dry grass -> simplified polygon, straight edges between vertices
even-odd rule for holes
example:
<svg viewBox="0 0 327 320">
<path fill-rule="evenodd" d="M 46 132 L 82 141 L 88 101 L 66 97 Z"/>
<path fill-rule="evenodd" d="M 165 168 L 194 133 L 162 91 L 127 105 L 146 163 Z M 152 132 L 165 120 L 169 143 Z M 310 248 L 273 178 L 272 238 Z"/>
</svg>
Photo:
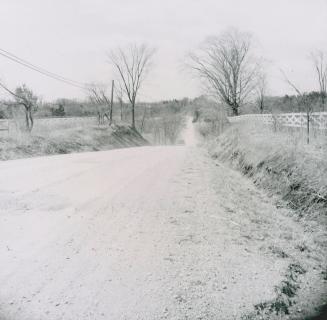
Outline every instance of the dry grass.
<svg viewBox="0 0 327 320">
<path fill-rule="evenodd" d="M 117 148 L 145 145 L 149 143 L 137 132 L 125 125 L 115 125 L 111 127 L 105 126 L 98 126 L 92 123 L 76 122 L 73 124 L 69 122 L 52 121 L 50 120 L 46 123 L 37 124 L 31 134 L 19 131 L 9 134 L 3 134 L 0 138 L 0 160 L 6 160 L 46 155 L 63 154 L 77 152 L 107 150 Z"/>
<path fill-rule="evenodd" d="M 306 316 L 314 315 L 326 301 L 326 260 L 325 256 L 327 245 L 327 153 L 321 140 L 308 146 L 297 132 L 273 131 L 267 127 L 261 127 L 257 125 L 236 124 L 231 126 L 220 135 L 208 141 L 208 148 L 212 156 L 240 171 L 247 176 L 260 188 L 266 191 L 281 209 L 287 214 L 291 216 L 295 222 L 303 226 L 304 234 L 284 234 L 285 240 L 292 245 L 292 250 L 286 250 L 280 239 L 276 239 L 276 244 L 268 249 L 279 259 L 288 259 L 290 263 L 283 280 L 276 288 L 276 298 L 271 301 L 264 301 L 254 307 L 254 312 L 243 317 L 247 319 L 312 319 Z"/>
<path fill-rule="evenodd" d="M 296 210 L 300 217 L 305 216 L 318 216 L 326 222 L 327 202 L 327 153 L 325 148 L 305 144 L 296 135 L 288 134 L 282 132 L 274 133 L 269 128 L 243 124 L 244 125 L 233 125 L 214 141 L 214 146 L 211 148 L 213 156 L 230 163 L 234 167 L 241 171 L 246 175 L 253 178 L 255 184 L 263 188 L 272 195 L 278 194 L 291 208 Z"/>
</svg>

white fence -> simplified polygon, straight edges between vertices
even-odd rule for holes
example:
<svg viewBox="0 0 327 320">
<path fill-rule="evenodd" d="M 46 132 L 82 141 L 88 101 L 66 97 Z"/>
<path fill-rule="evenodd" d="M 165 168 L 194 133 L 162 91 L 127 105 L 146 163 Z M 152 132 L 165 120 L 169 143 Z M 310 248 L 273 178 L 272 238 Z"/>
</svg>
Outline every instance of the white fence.
<svg viewBox="0 0 327 320">
<path fill-rule="evenodd" d="M 246 121 L 256 122 L 265 124 L 269 124 L 273 125 L 277 123 L 278 125 L 288 127 L 296 127 L 301 128 L 301 127 L 305 128 L 307 124 L 307 113 L 284 113 L 282 114 L 249 114 L 232 117 L 229 117 L 228 120 L 232 123 L 236 123 Z M 316 129 L 327 130 L 327 112 L 316 112 L 310 114 L 310 126 Z"/>
<path fill-rule="evenodd" d="M 69 125 L 84 124 L 96 124 L 98 119 L 94 116 L 88 116 L 86 117 L 54 117 L 40 118 L 36 118 L 34 119 L 35 125 L 40 124 L 45 125 L 50 124 L 54 125 L 58 124 L 62 125 L 65 124 Z"/>
</svg>

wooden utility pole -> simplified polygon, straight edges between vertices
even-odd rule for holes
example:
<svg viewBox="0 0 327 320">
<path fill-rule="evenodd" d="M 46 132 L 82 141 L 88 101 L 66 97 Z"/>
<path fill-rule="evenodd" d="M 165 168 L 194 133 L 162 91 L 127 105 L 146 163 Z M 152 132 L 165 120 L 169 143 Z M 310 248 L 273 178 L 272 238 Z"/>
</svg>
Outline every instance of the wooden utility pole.
<svg viewBox="0 0 327 320">
<path fill-rule="evenodd" d="M 110 109 L 110 125 L 112 124 L 113 108 L 113 103 L 114 87 L 114 80 L 112 80 L 111 94 Z"/>
</svg>

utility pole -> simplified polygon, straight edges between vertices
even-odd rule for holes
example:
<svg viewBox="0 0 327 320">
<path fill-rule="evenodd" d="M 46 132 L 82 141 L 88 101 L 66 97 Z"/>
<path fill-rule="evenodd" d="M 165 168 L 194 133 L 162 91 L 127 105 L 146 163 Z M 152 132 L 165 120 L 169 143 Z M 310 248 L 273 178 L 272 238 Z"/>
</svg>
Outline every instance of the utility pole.
<svg viewBox="0 0 327 320">
<path fill-rule="evenodd" d="M 113 103 L 114 87 L 114 80 L 112 80 L 111 94 L 110 109 L 110 125 L 112 124 L 113 108 Z"/>
</svg>

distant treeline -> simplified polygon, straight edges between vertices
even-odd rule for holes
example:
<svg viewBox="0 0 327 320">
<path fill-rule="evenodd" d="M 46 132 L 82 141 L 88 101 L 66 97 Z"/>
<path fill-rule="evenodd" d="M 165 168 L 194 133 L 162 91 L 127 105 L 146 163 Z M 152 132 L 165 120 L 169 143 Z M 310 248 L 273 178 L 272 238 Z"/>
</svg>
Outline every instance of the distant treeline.
<svg viewBox="0 0 327 320">
<path fill-rule="evenodd" d="M 97 106 L 86 100 L 59 99 L 54 102 L 43 102 L 39 104 L 35 113 L 35 118 L 54 117 L 72 117 L 95 116 L 97 115 Z M 186 98 L 181 99 L 175 99 L 149 103 L 141 102 L 137 104 L 136 111 L 143 114 L 144 108 L 148 109 L 148 116 L 155 116 L 166 112 L 171 113 L 177 113 L 192 103 L 193 100 Z M 0 101 L 0 119 L 7 118 L 13 118 L 18 113 L 23 112 L 19 106 L 8 105 L 6 101 Z M 124 117 L 127 118 L 131 111 L 129 104 L 125 103 L 123 109 Z M 121 112 L 119 103 L 116 102 L 113 109 L 118 118 Z"/>
<path fill-rule="evenodd" d="M 155 102 L 141 102 L 136 105 L 136 113 L 143 114 L 145 107 L 147 110 L 147 116 L 154 117 L 166 113 L 172 114 L 180 112 L 184 110 L 194 110 L 200 108 L 208 108 L 212 110 L 217 104 L 213 101 L 204 96 L 202 96 L 192 99 L 187 98 L 179 99 L 166 100 Z M 59 99 L 54 102 L 43 102 L 39 105 L 35 114 L 35 118 L 52 117 L 73 117 L 96 116 L 97 112 L 96 106 L 87 100 Z M 300 97 L 295 95 L 285 95 L 283 96 L 269 96 L 265 97 L 265 101 L 263 113 L 269 113 L 305 112 L 304 108 L 301 104 Z M 9 118 L 13 118 L 15 114 L 22 112 L 21 108 L 8 105 L 5 100 L 0 101 L 0 119 Z M 306 94 L 311 102 L 314 112 L 327 111 L 327 105 L 321 103 L 321 93 L 313 91 Z M 240 114 L 257 113 L 261 113 L 256 101 L 245 105 L 240 110 Z M 126 119 L 130 114 L 130 106 L 125 102 L 123 112 Z M 118 118 L 121 113 L 120 106 L 117 101 L 114 105 L 114 112 Z"/>
<path fill-rule="evenodd" d="M 263 113 L 286 113 L 305 112 L 305 107 L 302 103 L 302 98 L 296 95 L 285 95 L 283 96 L 266 96 L 264 102 L 264 106 Z M 326 102 L 322 104 L 322 98 L 320 92 L 313 91 L 305 94 L 309 101 L 312 107 L 313 112 L 327 111 L 327 106 Z M 253 113 L 260 113 L 259 108 L 256 103 L 250 103 L 240 110 L 242 114 Z"/>
</svg>

